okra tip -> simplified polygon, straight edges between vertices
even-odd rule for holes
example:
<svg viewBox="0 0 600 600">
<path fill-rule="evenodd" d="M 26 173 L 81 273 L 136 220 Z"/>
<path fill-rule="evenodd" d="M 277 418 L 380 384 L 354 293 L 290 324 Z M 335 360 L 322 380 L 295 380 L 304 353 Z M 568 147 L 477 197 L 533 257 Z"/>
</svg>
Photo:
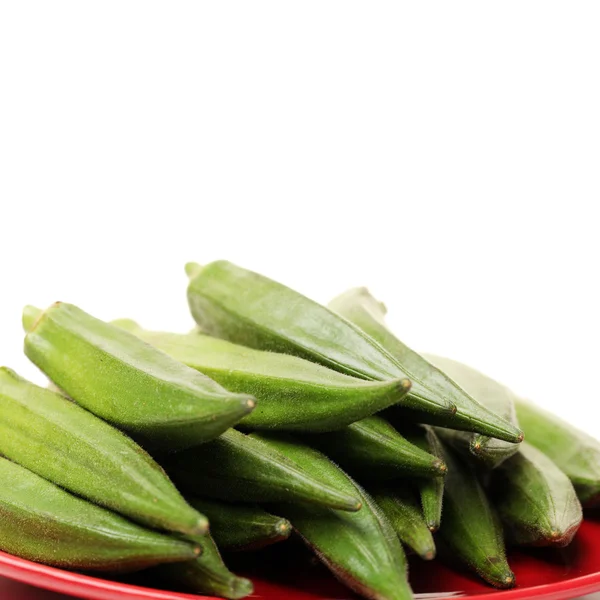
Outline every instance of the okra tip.
<svg viewBox="0 0 600 600">
<path fill-rule="evenodd" d="M 43 310 L 31 305 L 28 305 L 24 307 L 22 314 L 22 325 L 25 332 L 32 330 L 42 314 L 43 314 Z"/>
<path fill-rule="evenodd" d="M 199 274 L 203 267 L 199 263 L 193 262 L 188 262 L 185 266 L 185 271 L 189 279 L 193 279 L 195 276 Z"/>
<path fill-rule="evenodd" d="M 447 474 L 448 468 L 447 470 L 447 465 L 440 459 L 436 459 L 432 464 L 432 465 L 438 472 L 441 476 L 445 476 Z"/>
<path fill-rule="evenodd" d="M 289 537 L 291 535 L 292 527 L 290 522 L 286 519 L 283 518 L 275 523 L 275 530 L 278 535 L 285 538 Z"/>
<path fill-rule="evenodd" d="M 253 594 L 254 590 L 252 582 L 248 579 L 236 576 L 230 580 L 226 595 L 226 597 L 231 600 L 239 600 Z"/>
</svg>

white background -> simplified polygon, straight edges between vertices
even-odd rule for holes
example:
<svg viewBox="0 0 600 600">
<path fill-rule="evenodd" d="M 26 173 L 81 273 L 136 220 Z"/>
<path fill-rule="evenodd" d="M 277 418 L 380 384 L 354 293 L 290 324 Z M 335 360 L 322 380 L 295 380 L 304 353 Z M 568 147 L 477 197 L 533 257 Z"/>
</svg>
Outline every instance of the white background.
<svg viewBox="0 0 600 600">
<path fill-rule="evenodd" d="M 73 302 L 100 318 L 134 317 L 147 327 L 186 330 L 192 324 L 186 308 L 184 262 L 226 258 L 271 276 L 323 302 L 352 285 L 367 285 L 388 304 L 390 324 L 407 344 L 468 362 L 600 436 L 598 370 L 600 319 L 598 208 L 600 193 L 600 10 L 595 2 L 426 2 L 412 3 L 298 2 L 197 3 L 105 2 L 8 2 L 0 4 L 0 361 L 39 381 L 44 380 L 21 355 L 20 308 L 27 303 L 46 305 L 58 299 Z"/>
</svg>

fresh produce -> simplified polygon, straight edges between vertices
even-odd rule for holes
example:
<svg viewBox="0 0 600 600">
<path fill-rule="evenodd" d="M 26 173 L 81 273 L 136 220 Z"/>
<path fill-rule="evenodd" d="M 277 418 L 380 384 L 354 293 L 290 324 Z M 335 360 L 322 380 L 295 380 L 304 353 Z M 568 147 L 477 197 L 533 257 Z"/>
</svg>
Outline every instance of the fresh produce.
<svg viewBox="0 0 600 600">
<path fill-rule="evenodd" d="M 318 432 L 340 429 L 402 400 L 410 388 L 410 380 L 367 381 L 346 375 L 292 355 L 256 350 L 196 332 L 181 334 L 146 331 L 133 321 L 125 319 L 113 322 L 181 362 L 203 373 L 231 391 L 252 394 L 257 400 L 257 407 L 240 421 L 240 426 L 247 429 L 276 429 Z"/>
<path fill-rule="evenodd" d="M 509 541 L 521 545 L 550 546 L 566 546 L 571 542 L 582 521 L 582 509 L 574 489 L 567 476 L 546 456 L 534 447 L 525 442 L 521 446 L 518 453 L 501 465 L 494 474 L 493 497 L 500 516 L 504 524 L 505 533 Z"/>
<path fill-rule="evenodd" d="M 333 300 L 329 306 L 369 335 L 394 357 L 412 383 L 410 395 L 417 398 L 432 390 L 436 395 L 449 399 L 456 407 L 455 413 L 420 414 L 418 402 L 411 404 L 405 402 L 406 406 L 418 411 L 411 417 L 418 422 L 424 422 L 445 427 L 479 433 L 511 442 L 519 443 L 523 438 L 521 431 L 516 427 L 478 402 L 444 373 L 438 369 L 424 358 L 403 344 L 387 327 L 384 321 L 388 309 L 371 295 L 366 288 L 356 288 L 345 293 Z"/>
<path fill-rule="evenodd" d="M 203 267 L 189 263 L 188 304 L 197 326 L 187 334 L 150 331 L 127 319 L 104 323 L 70 304 L 57 303 L 44 311 L 28 305 L 22 313 L 26 354 L 49 379 L 46 389 L 24 380 L 8 368 L 0 367 L 0 550 L 30 560 L 76 571 L 144 571 L 135 581 L 152 587 L 156 577 L 161 587 L 235 600 L 252 595 L 263 597 L 269 576 L 281 581 L 290 573 L 295 585 L 320 569 L 310 551 L 345 585 L 369 600 L 409 600 L 412 596 L 404 548 L 421 560 L 445 562 L 500 589 L 517 585 L 505 545 L 563 547 L 575 539 L 583 517 L 582 506 L 600 506 L 600 443 L 546 411 L 518 398 L 504 385 L 453 359 L 413 352 L 385 326 L 386 308 L 363 287 L 347 291 L 325 307 L 277 282 L 227 262 L 218 260 Z M 575 549 L 585 552 L 583 534 Z"/>
<path fill-rule="evenodd" d="M 188 290 L 188 300 L 193 317 L 202 330 L 210 335 L 258 349 L 295 355 L 350 375 L 365 379 L 386 381 L 407 378 L 406 374 L 394 357 L 358 328 L 325 307 L 274 281 L 225 261 L 217 261 L 203 267 L 191 263 L 187 268 L 190 279 Z M 406 398 L 405 404 L 434 414 L 449 415 L 455 411 L 454 405 L 441 394 L 423 392 L 419 397 Z"/>
<path fill-rule="evenodd" d="M 546 454 L 569 478 L 574 486 L 580 500 L 584 507 L 594 507 L 600 505 L 600 442 L 556 416 L 528 401 L 517 399 L 516 404 L 518 418 L 526 433 L 528 442 Z"/>
<path fill-rule="evenodd" d="M 231 393 L 204 375 L 180 363 L 131 334 L 119 328 L 101 321 L 70 304 L 56 302 L 37 319 L 25 337 L 25 353 L 47 376 L 71 398 L 86 409 L 154 447 L 171 449 L 187 447 L 211 440 L 236 423 L 254 408 L 255 400 L 249 395 Z"/>
<path fill-rule="evenodd" d="M 453 558 L 463 563 L 492 585 L 499 588 L 509 588 L 515 586 L 515 578 L 507 562 L 502 529 L 499 519 L 479 480 L 473 467 L 467 463 L 463 463 L 448 447 L 444 447 L 444 458 L 449 470 L 445 481 L 444 500 L 444 511 L 439 534 Z"/>
<path fill-rule="evenodd" d="M 414 492 L 405 484 L 398 482 L 395 487 L 390 486 L 375 488 L 372 493 L 373 498 L 389 521 L 400 540 L 404 544 L 424 560 L 431 560 L 435 557 L 436 549 L 432 534 L 426 522 Z"/>
<path fill-rule="evenodd" d="M 0 457 L 0 550 L 31 560 L 65 568 L 107 571 L 133 571 L 164 563 L 193 560 L 198 554 L 200 549 L 196 545 L 145 529 L 105 509 L 70 494 L 59 487 L 24 468 Z"/>
<path fill-rule="evenodd" d="M 379 600 L 404 600 L 412 597 L 407 578 L 406 559 L 402 548 L 389 522 L 367 493 L 324 455 L 292 438 L 269 433 L 260 435 L 263 439 L 268 438 L 275 447 L 291 459 L 298 459 L 301 454 L 305 462 L 310 462 L 323 478 L 333 482 L 347 494 L 361 498 L 362 508 L 356 513 L 312 506 L 305 504 L 282 504 L 277 506 L 277 511 L 287 517 L 305 542 L 340 581 L 359 594 Z"/>
<path fill-rule="evenodd" d="M 286 519 L 270 514 L 258 505 L 226 502 L 197 497 L 188 499 L 191 505 L 204 514 L 210 519 L 212 537 L 221 550 L 226 551 L 254 550 L 289 538 L 293 527 Z"/>
<path fill-rule="evenodd" d="M 440 528 L 442 513 L 444 489 L 444 479 L 440 477 L 430 478 L 424 478 L 422 477 L 415 480 L 415 485 L 419 493 L 424 518 L 427 525 L 431 532 L 434 533 Z M 440 442 L 432 428 L 425 426 L 413 425 L 411 426 L 406 426 L 403 430 L 404 435 L 408 441 L 417 447 L 437 457 L 441 460 L 443 457 L 443 450 Z"/>
<path fill-rule="evenodd" d="M 158 567 L 158 574 L 178 588 L 182 588 L 197 594 L 205 594 L 217 596 L 231 600 L 237 600 L 245 597 L 253 593 L 253 586 L 250 580 L 233 574 L 224 563 L 218 548 L 211 536 L 207 535 L 200 538 L 191 538 L 201 546 L 202 552 L 200 556 L 194 560 L 175 564 L 166 564 Z"/>
<path fill-rule="evenodd" d="M 142 448 L 118 430 L 60 395 L 28 382 L 3 366 L 0 370 L 0 454 L 69 491 L 148 526 L 191 534 L 205 533 L 208 525 L 208 520 L 187 504 L 161 468 Z"/>
<path fill-rule="evenodd" d="M 374 416 L 362 420 L 336 432 L 306 436 L 308 443 L 320 449 L 353 475 L 359 478 L 382 480 L 411 475 L 427 477 L 437 477 L 445 475 L 446 467 L 440 458 L 432 455 L 409 442 L 380 416 Z"/>
<path fill-rule="evenodd" d="M 478 400 L 489 409 L 516 427 L 520 426 L 516 417 L 515 404 L 516 397 L 510 389 L 476 370 L 454 360 L 433 355 L 425 354 L 425 358 L 446 373 L 474 398 Z M 505 441 L 481 434 L 445 429 L 441 429 L 437 432 L 448 442 L 461 452 L 470 454 L 490 468 L 496 467 L 519 450 L 519 444 Z"/>
<path fill-rule="evenodd" d="M 166 459 L 164 465 L 176 483 L 189 493 L 229 501 L 252 502 L 302 501 L 350 511 L 359 511 L 361 503 L 358 498 L 347 493 L 319 475 L 313 464 L 302 456 L 298 459 L 284 455 L 266 438 L 256 434 L 246 435 L 235 430 L 229 430 L 212 442 L 176 454 Z"/>
</svg>

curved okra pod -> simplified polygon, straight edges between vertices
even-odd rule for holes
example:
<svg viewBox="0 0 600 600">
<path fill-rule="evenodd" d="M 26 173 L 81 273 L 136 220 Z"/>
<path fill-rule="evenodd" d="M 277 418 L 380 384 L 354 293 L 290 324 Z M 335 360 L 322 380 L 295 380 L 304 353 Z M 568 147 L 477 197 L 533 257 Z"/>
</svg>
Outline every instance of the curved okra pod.
<svg viewBox="0 0 600 600">
<path fill-rule="evenodd" d="M 62 396 L 28 382 L 3 366 L 0 370 L 0 454 L 72 492 L 148 526 L 190 534 L 206 532 L 208 521 L 186 503 L 159 465 L 139 446 L 121 432 Z"/>
<path fill-rule="evenodd" d="M 73 400 L 98 416 L 125 430 L 137 439 L 153 447 L 169 450 L 187 447 L 211 440 L 236 423 L 254 408 L 255 400 L 249 395 L 231 393 L 204 375 L 180 363 L 126 331 L 97 319 L 70 304 L 56 303 L 44 312 L 35 322 L 25 337 L 25 353 L 43 372 Z"/>
<path fill-rule="evenodd" d="M 105 509 L 72 495 L 61 488 L 26 469 L 1 457 L 0 460 L 0 550 L 30 560 L 68 569 L 109 571 L 133 571 L 164 563 L 194 560 L 198 556 L 199 548 L 193 544 L 140 527 Z"/>
<path fill-rule="evenodd" d="M 583 519 L 582 509 L 574 488 L 567 476 L 546 456 L 534 447 L 524 442 L 516 455 L 506 461 L 494 472 L 492 490 L 495 505 L 504 524 L 507 537 L 510 542 L 520 545 L 549 546 L 566 546 L 571 542 Z"/>
<path fill-rule="evenodd" d="M 358 511 L 361 503 L 356 497 L 339 490 L 320 475 L 309 462 L 300 462 L 282 454 L 267 438 L 263 439 L 255 434 L 247 435 L 231 429 L 212 442 L 167 457 L 163 464 L 178 485 L 192 494 L 228 501 L 249 502 L 307 502 L 350 511 Z"/>
<path fill-rule="evenodd" d="M 210 335 L 257 349 L 294 355 L 355 377 L 372 380 L 389 380 L 406 379 L 406 374 L 393 356 L 357 327 L 332 311 L 279 283 L 225 261 L 217 261 L 203 267 L 193 264 L 187 266 L 189 277 L 188 300 L 193 317 L 203 331 Z M 451 402 L 440 396 L 423 394 L 420 398 L 408 397 L 406 404 L 432 413 L 446 415 L 456 410 Z"/>
<path fill-rule="evenodd" d="M 519 421 L 526 433 L 528 442 L 540 450 L 547 456 L 568 476 L 576 490 L 579 499 L 584 507 L 595 507 L 600 505 L 600 442 L 560 418 L 525 400 L 517 399 L 515 403 Z"/>
<path fill-rule="evenodd" d="M 476 432 L 511 442 L 519 443 L 522 439 L 522 432 L 511 423 L 500 417 L 472 398 L 467 392 L 445 374 L 421 356 L 402 343 L 387 327 L 384 322 L 386 311 L 385 305 L 378 301 L 364 287 L 350 290 L 333 300 L 329 306 L 361 329 L 375 340 L 393 356 L 411 381 L 412 385 L 409 396 L 417 399 L 427 394 L 435 394 L 445 398 L 456 407 L 456 414 L 427 413 L 420 410 L 417 402 L 412 406 L 406 401 L 403 406 L 415 409 L 411 417 L 414 421 L 438 425 L 449 428 Z"/>
<path fill-rule="evenodd" d="M 125 319 L 113 322 L 181 362 L 203 373 L 232 392 L 251 393 L 258 400 L 257 407 L 239 423 L 246 429 L 273 429 L 318 432 L 340 429 L 403 400 L 410 388 L 410 380 L 367 381 L 346 375 L 292 355 L 261 351 L 195 332 L 180 334 L 146 331 L 133 321 Z"/>
</svg>

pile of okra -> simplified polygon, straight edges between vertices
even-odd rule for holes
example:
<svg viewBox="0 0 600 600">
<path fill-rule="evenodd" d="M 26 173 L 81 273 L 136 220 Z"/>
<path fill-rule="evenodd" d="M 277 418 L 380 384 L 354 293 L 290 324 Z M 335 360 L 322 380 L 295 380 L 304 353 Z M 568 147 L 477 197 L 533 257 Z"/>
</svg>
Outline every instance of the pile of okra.
<svg viewBox="0 0 600 600">
<path fill-rule="evenodd" d="M 228 557 L 278 544 L 282 554 L 302 542 L 350 589 L 370 600 L 404 600 L 412 597 L 406 553 L 428 561 L 438 557 L 496 587 L 507 588 L 517 585 L 506 555 L 506 546 L 565 546 L 572 541 L 582 521 L 582 508 L 600 503 L 600 443 L 483 374 L 449 358 L 414 352 L 385 325 L 386 307 L 363 288 L 350 289 L 325 307 L 273 280 L 222 260 L 204 266 L 188 264 L 188 303 L 196 325 L 188 334 L 149 331 L 129 318 L 105 323 L 72 304 L 57 302 L 44 311 L 28 305 L 23 312 L 24 353 L 49 379 L 47 388 L 34 385 L 7 368 L 0 368 L 0 549 L 26 559 L 77 571 L 121 572 L 142 570 L 162 587 L 233 599 L 252 594 L 253 582 L 228 570 Z"/>
</svg>

